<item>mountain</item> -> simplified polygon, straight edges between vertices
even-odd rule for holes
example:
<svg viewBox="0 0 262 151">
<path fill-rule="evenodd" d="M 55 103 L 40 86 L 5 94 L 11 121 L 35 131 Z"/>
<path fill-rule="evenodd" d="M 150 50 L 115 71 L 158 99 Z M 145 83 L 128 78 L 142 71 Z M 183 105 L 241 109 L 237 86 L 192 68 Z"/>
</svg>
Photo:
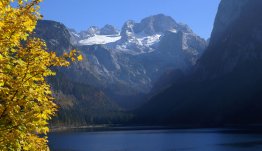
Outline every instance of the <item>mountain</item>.
<svg viewBox="0 0 262 151">
<path fill-rule="evenodd" d="M 57 73 L 55 77 L 48 78 L 48 81 L 51 85 L 52 90 L 57 103 L 59 108 L 58 116 L 52 121 L 51 126 L 79 126 L 91 124 L 100 124 L 98 123 L 106 124 L 122 122 L 130 118 L 130 114 L 124 113 L 124 110 L 120 107 L 113 101 L 101 90 L 90 85 L 77 82 L 72 79 L 75 77 L 69 77 L 64 74 L 67 72 L 74 72 L 70 69 L 66 68 L 53 68 Z M 62 55 L 64 51 L 67 52 L 75 48 L 77 48 L 71 43 L 72 29 L 70 34 L 69 31 L 63 24 L 57 22 L 44 20 L 44 21 L 39 20 L 37 25 L 34 36 L 38 37 L 46 41 L 48 50 L 55 51 L 58 55 Z M 73 63 L 71 67 L 77 66 L 77 63 Z"/>
<path fill-rule="evenodd" d="M 197 64 L 195 65 L 192 73 L 177 81 L 171 86 L 162 92 L 154 96 L 151 100 L 136 111 L 137 117 L 135 122 L 144 123 L 184 125 L 199 126 L 215 126 L 238 125 L 261 124 L 262 118 L 262 113 L 261 109 L 262 105 L 262 67 L 262 18 L 260 14 L 262 13 L 262 0 L 222 0 L 219 7 L 209 45 L 207 49 L 200 58 Z"/>
<path fill-rule="evenodd" d="M 205 40 L 196 35 L 187 25 L 178 23 L 170 17 L 160 14 L 145 18 L 139 24 L 132 21 L 127 21 L 120 31 L 111 25 L 106 25 L 102 28 L 93 26 L 79 33 L 73 29 L 69 29 L 60 23 L 52 21 L 39 21 L 36 28 L 34 35 L 46 41 L 48 49 L 55 52 L 60 55 L 73 49 L 79 49 L 83 55 L 84 59 L 82 62 L 73 63 L 69 68 L 54 68 L 58 75 L 48 79 L 53 91 L 57 103 L 60 107 L 57 118 L 52 123 L 53 126 L 73 126 L 93 124 L 125 123 L 131 119 L 132 115 L 127 111 L 138 107 L 146 101 L 148 97 L 159 92 L 170 85 L 169 80 L 162 82 L 157 82 L 161 79 L 169 79 L 170 73 L 177 73 L 184 75 L 190 73 L 192 68 L 202 54 L 207 45 Z M 154 88 L 155 85 L 162 85 L 158 88 Z M 154 93 L 150 93 L 153 88 Z"/>
<path fill-rule="evenodd" d="M 179 70 L 185 74 L 191 71 L 191 69 L 203 52 L 207 45 L 206 41 L 198 36 L 186 25 L 178 23 L 170 17 L 162 14 L 158 14 L 144 19 L 139 23 L 130 20 L 125 22 L 120 32 L 111 25 L 107 25 L 101 29 L 97 27 L 91 27 L 86 31 L 78 33 L 78 34 L 71 30 L 70 29 L 71 39 L 77 39 L 73 37 L 80 37 L 76 43 L 75 41 L 75 47 L 79 48 L 87 59 L 81 63 L 76 68 L 72 69 L 74 72 L 64 74 L 73 77 L 78 82 L 92 85 L 93 86 L 104 90 L 109 97 L 125 108 L 134 108 L 140 105 L 144 102 L 146 96 L 150 91 L 158 80 L 163 75 L 168 71 L 175 70 Z"/>
</svg>

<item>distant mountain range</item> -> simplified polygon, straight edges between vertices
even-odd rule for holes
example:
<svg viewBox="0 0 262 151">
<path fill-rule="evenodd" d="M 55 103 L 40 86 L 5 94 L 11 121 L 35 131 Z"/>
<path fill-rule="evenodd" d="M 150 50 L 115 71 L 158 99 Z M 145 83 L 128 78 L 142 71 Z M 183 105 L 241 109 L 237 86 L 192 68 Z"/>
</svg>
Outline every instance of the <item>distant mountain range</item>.
<svg viewBox="0 0 262 151">
<path fill-rule="evenodd" d="M 77 33 L 73 30 L 69 30 L 71 35 L 71 42 L 83 52 L 87 59 L 78 66 L 77 72 L 71 73 L 67 73 L 76 78 L 79 82 L 91 84 L 93 86 L 105 90 L 108 95 L 119 104 L 126 108 L 133 108 L 143 103 L 143 96 L 150 92 L 157 80 L 164 74 L 172 70 L 179 70 L 184 73 L 189 72 L 191 68 L 196 62 L 203 52 L 207 45 L 206 41 L 195 34 L 192 31 L 188 26 L 176 23 L 171 17 L 160 14 L 159 15 L 151 16 L 144 19 L 139 23 L 135 23 L 134 21 L 127 21 L 119 31 L 111 25 L 107 25 L 100 29 L 97 27 L 91 27 L 86 31 Z"/>
<path fill-rule="evenodd" d="M 163 85 L 158 80 L 164 77 L 169 73 L 175 71 L 182 75 L 189 73 L 207 46 L 207 42 L 192 32 L 192 30 L 186 25 L 178 23 L 170 17 L 159 13 L 159 15 L 151 16 L 144 19 L 139 23 L 132 21 L 127 21 L 120 31 L 111 25 L 106 25 L 101 29 L 93 26 L 84 31 L 77 33 L 74 29 L 69 29 L 62 24 L 52 21 L 39 21 L 35 32 L 37 37 L 44 39 L 47 43 L 49 49 L 56 52 L 61 55 L 63 52 L 67 52 L 71 49 L 75 48 L 79 50 L 83 53 L 84 58 L 83 62 L 73 64 L 71 67 L 57 70 L 58 75 L 55 79 L 51 80 L 56 96 L 62 101 L 57 103 L 61 104 L 60 117 L 64 118 L 59 120 L 68 124 L 72 124 L 71 118 L 67 119 L 65 117 L 72 117 L 71 113 L 82 118 L 78 120 L 81 124 L 95 121 L 99 115 L 95 110 L 99 111 L 99 104 L 95 107 L 91 105 L 89 106 L 83 104 L 90 104 L 96 100 L 103 100 L 101 106 L 105 112 L 113 112 L 125 119 L 127 119 L 131 114 L 121 113 L 125 110 L 129 110 L 138 107 L 144 103 L 150 95 L 151 90 L 154 89 L 154 94 L 166 87 L 164 82 Z M 105 113 L 102 118 L 100 116 L 98 121 L 104 121 Z M 161 88 L 154 88 L 154 85 L 161 84 Z M 108 122 L 114 121 L 114 116 Z M 92 112 L 86 112 L 93 108 Z M 88 89 L 90 92 L 83 90 Z"/>
</svg>

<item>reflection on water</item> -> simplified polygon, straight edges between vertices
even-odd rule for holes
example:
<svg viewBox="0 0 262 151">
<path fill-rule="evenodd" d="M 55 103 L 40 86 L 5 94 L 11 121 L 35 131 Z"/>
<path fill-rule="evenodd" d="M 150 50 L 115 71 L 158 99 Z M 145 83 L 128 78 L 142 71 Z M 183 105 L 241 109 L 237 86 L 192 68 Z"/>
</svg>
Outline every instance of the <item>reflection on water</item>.
<svg viewBox="0 0 262 151">
<path fill-rule="evenodd" d="M 72 132 L 68 132 L 52 133 L 49 137 L 51 149 L 57 151 L 262 151 L 262 133 L 256 131 L 252 131 L 216 129 L 191 129 L 189 130 L 146 130 L 124 131 L 89 132 L 81 131 Z"/>
</svg>

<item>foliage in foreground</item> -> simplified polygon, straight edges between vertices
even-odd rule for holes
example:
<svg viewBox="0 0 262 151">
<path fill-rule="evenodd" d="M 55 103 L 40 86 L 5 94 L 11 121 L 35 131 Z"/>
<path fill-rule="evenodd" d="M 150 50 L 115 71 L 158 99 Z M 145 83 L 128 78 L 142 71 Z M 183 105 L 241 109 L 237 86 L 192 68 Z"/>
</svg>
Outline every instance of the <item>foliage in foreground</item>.
<svg viewBox="0 0 262 151">
<path fill-rule="evenodd" d="M 78 58 L 76 49 L 61 57 L 58 57 L 55 52 L 48 52 L 45 43 L 41 39 L 29 37 L 32 33 L 38 20 L 42 18 L 39 12 L 39 4 L 42 0 L 1 0 L 0 4 L 0 83 L 0 150 L 13 150 L 17 151 L 22 150 L 49 150 L 47 143 L 48 122 L 55 113 L 57 106 L 53 102 L 54 99 L 51 92 L 50 85 L 45 81 L 46 77 L 55 75 L 55 73 L 49 68 L 57 66 L 67 66 L 71 63 L 68 61 L 82 60 L 81 54 Z"/>
</svg>

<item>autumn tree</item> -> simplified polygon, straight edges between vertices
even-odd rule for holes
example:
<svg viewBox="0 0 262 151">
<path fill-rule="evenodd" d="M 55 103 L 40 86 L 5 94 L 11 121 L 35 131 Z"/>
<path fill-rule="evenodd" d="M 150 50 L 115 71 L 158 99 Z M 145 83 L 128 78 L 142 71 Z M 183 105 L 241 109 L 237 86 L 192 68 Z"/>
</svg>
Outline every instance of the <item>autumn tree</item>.
<svg viewBox="0 0 262 151">
<path fill-rule="evenodd" d="M 48 122 L 55 113 L 57 107 L 53 100 L 52 93 L 49 85 L 46 81 L 46 77 L 56 75 L 51 69 L 51 67 L 62 66 L 68 66 L 70 61 L 81 60 L 83 56 L 78 56 L 77 51 L 73 50 L 68 54 L 58 57 L 55 52 L 48 51 L 45 42 L 40 39 L 31 37 L 38 20 L 42 18 L 39 12 L 39 4 L 42 0 L 0 0 L 0 150 L 20 151 L 25 150 L 36 151 L 49 150 L 47 143 Z"/>
</svg>

